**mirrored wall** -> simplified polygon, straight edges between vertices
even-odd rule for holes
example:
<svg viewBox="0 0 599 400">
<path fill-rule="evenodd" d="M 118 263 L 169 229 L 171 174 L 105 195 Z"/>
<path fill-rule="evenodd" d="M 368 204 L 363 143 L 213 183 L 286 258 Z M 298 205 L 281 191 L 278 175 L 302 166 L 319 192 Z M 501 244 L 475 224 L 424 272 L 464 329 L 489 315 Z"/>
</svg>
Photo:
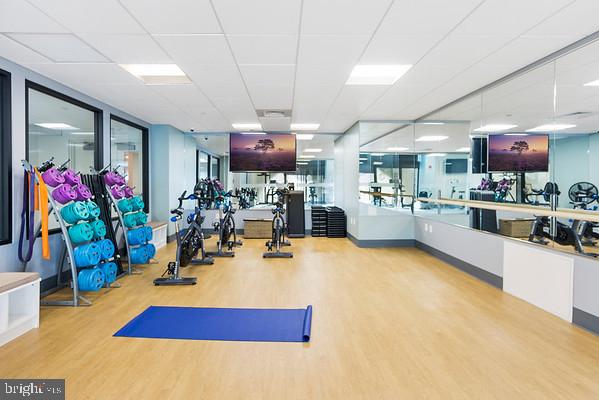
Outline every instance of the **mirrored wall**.
<svg viewBox="0 0 599 400">
<path fill-rule="evenodd" d="M 361 214 L 373 213 L 377 209 L 395 213 L 409 212 L 421 217 L 500 235 L 594 258 L 599 254 L 599 127 L 599 43 L 592 43 L 551 61 L 478 92 L 416 121 L 362 122 L 360 126 L 360 192 Z"/>
</svg>

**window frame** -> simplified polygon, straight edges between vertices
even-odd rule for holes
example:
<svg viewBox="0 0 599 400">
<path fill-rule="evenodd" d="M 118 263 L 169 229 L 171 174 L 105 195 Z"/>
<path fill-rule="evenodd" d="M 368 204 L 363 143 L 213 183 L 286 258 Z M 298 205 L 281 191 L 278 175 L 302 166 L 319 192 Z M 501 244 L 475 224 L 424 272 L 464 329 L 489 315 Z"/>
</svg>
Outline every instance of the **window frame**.
<svg viewBox="0 0 599 400">
<path fill-rule="evenodd" d="M 25 132 L 26 154 L 27 159 L 29 159 L 29 91 L 32 89 L 42 93 L 85 109 L 94 113 L 94 143 L 95 147 L 94 152 L 94 168 L 100 171 L 103 167 L 103 110 L 72 97 L 32 81 L 26 79 L 25 84 Z"/>
<path fill-rule="evenodd" d="M 111 113 L 110 116 L 110 132 L 112 127 L 112 120 L 129 126 L 133 128 L 138 129 L 142 132 L 142 169 L 143 167 L 142 176 L 142 196 L 145 205 L 144 210 L 147 214 L 149 211 L 149 205 L 150 201 L 149 190 L 149 130 L 148 128 Z M 112 139 L 110 139 L 109 146 L 109 163 L 112 163 Z"/>
<path fill-rule="evenodd" d="M 2 153 L 2 162 L 0 166 L 1 175 L 0 178 L 1 187 L 0 198 L 0 211 L 3 223 L 0 229 L 0 245 L 3 245 L 12 243 L 12 230 L 13 226 L 12 199 L 13 190 L 12 185 L 12 117 L 11 107 L 12 103 L 11 78 L 11 73 L 7 71 L 0 69 L 0 81 L 1 85 L 0 98 L 0 110 L 2 123 L 0 127 L 0 150 Z"/>
</svg>

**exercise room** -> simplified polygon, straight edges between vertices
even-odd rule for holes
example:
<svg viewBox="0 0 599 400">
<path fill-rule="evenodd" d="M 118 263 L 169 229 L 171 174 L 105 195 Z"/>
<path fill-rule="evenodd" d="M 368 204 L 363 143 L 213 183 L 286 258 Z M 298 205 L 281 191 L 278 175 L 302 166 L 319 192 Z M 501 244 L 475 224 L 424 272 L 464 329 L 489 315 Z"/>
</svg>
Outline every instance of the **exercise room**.
<svg viewBox="0 0 599 400">
<path fill-rule="evenodd" d="M 0 399 L 391 399 L 599 399 L 599 59 L 599 7 L 594 0 L 283 0 L 0 0 Z"/>
</svg>

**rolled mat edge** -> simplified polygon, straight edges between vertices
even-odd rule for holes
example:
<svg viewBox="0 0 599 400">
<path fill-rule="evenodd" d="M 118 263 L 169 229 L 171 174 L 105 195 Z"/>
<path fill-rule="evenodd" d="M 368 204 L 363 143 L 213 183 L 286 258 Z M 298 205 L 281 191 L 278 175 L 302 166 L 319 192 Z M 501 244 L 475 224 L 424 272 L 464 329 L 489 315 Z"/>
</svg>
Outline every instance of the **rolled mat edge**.
<svg viewBox="0 0 599 400">
<path fill-rule="evenodd" d="M 303 341 L 305 342 L 309 342 L 310 340 L 311 331 L 312 309 L 312 305 L 308 305 L 305 312 L 303 328 Z"/>
</svg>

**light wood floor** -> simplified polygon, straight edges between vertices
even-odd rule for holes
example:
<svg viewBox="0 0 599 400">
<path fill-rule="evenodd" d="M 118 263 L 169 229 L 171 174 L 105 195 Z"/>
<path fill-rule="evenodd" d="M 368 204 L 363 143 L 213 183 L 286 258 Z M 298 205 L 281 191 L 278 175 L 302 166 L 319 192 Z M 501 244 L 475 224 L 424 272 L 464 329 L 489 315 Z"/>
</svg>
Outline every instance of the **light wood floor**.
<svg viewBox="0 0 599 400">
<path fill-rule="evenodd" d="M 465 274 L 416 249 L 359 249 L 346 239 L 307 238 L 293 240 L 293 260 L 262 260 L 263 240 L 247 240 L 234 259 L 218 259 L 214 266 L 200 266 L 185 270 L 185 275 L 198 276 L 198 285 L 189 287 L 153 287 L 151 281 L 163 271 L 163 264 L 173 256 L 173 245 L 158 253 L 162 264 L 146 266 L 143 275 L 122 278 L 123 287 L 95 297 L 92 308 L 42 308 L 41 327 L 0 348 L 0 378 L 66 378 L 68 399 L 528 399 L 599 399 L 599 338 Z M 303 307 L 310 304 L 314 307 L 311 342 L 306 344 L 167 340 L 115 338 L 111 335 L 149 305 L 244 307 Z"/>
</svg>

